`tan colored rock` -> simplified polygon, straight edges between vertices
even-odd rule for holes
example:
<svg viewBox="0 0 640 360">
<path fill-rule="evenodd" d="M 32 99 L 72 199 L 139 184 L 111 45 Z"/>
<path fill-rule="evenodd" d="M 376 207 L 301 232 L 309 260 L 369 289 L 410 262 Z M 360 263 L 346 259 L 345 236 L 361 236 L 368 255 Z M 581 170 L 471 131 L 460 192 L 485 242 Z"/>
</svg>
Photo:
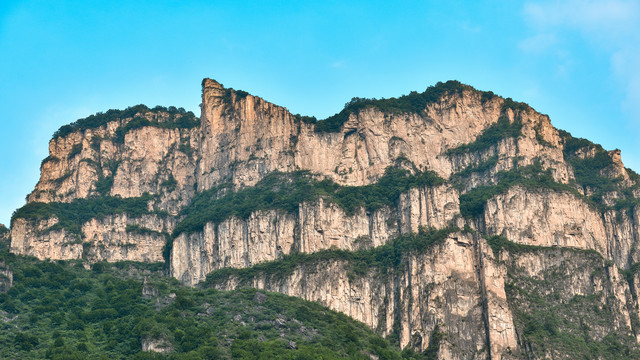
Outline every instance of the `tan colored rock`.
<svg viewBox="0 0 640 360">
<path fill-rule="evenodd" d="M 349 217 L 340 206 L 324 199 L 311 203 L 304 203 L 299 206 L 298 215 L 275 210 L 254 212 L 248 219 L 229 218 L 219 224 L 207 223 L 202 232 L 179 235 L 173 242 L 171 257 L 171 272 L 173 276 L 192 286 L 204 279 L 207 273 L 224 267 L 245 268 L 262 262 L 274 260 L 294 252 L 311 253 L 332 248 L 353 251 L 382 245 L 403 233 L 417 232 L 420 227 L 442 228 L 451 224 L 459 214 L 458 191 L 445 185 L 436 187 L 416 188 L 401 196 L 396 209 L 384 207 L 371 213 L 361 208 Z"/>
<path fill-rule="evenodd" d="M 608 255 L 606 235 L 602 219 L 598 211 L 572 194 L 545 189 L 527 189 L 521 186 L 515 186 L 489 200 L 485 207 L 484 221 L 486 233 L 492 235 L 502 235 L 511 241 L 527 245 L 546 246 L 557 246 L 596 250 L 606 257 Z"/>
<path fill-rule="evenodd" d="M 253 185 L 274 171 L 310 170 L 318 179 L 326 177 L 341 185 L 360 186 L 376 182 L 388 167 L 400 161 L 409 169 L 432 170 L 448 181 L 445 185 L 410 189 L 399 197 L 396 205 L 371 211 L 359 208 L 351 215 L 325 198 L 300 204 L 295 214 L 279 210 L 255 211 L 246 219 L 231 217 L 217 224 L 207 223 L 200 232 L 178 234 L 171 244 L 170 273 L 187 285 L 196 285 L 211 272 L 225 267 L 245 268 L 296 253 L 312 253 L 333 248 L 352 251 L 381 246 L 401 235 L 418 232 L 422 227 L 472 226 L 477 234 L 456 233 L 424 254 L 404 254 L 402 270 L 390 274 L 378 269 L 357 276 L 344 259 L 300 265 L 284 277 L 258 275 L 247 285 L 316 301 L 358 319 L 386 337 L 397 331 L 401 346 L 425 350 L 436 330 L 445 333 L 437 356 L 441 359 L 518 359 L 522 350 L 513 311 L 505 287 L 512 264 L 532 279 L 555 267 L 565 266 L 573 277 L 561 291 L 567 302 L 574 296 L 599 292 L 615 315 L 612 329 L 631 334 L 640 314 L 638 275 L 629 274 L 633 286 L 629 286 L 616 267 L 627 269 L 640 260 L 640 212 L 637 206 L 630 211 L 614 209 L 623 194 L 617 190 L 604 195 L 603 204 L 610 209 L 596 208 L 572 193 L 515 186 L 489 200 L 480 219 L 461 219 L 459 195 L 482 185 L 497 184 L 500 172 L 538 163 L 558 182 L 572 185 L 573 168 L 564 158 L 563 141 L 548 117 L 522 105 L 516 110 L 505 108 L 506 99 L 485 96 L 468 88 L 460 94 L 449 93 L 417 113 L 385 113 L 372 106 L 351 114 L 341 129 L 335 133 L 315 132 L 315 125 L 303 122 L 287 110 L 258 97 L 224 87 L 212 79 L 203 80 L 201 127 L 188 130 L 146 126 L 127 132 L 121 144 L 113 139 L 132 118 L 116 119 L 100 127 L 75 132 L 49 141 L 49 159 L 42 164 L 41 177 L 27 202 L 69 202 L 98 195 L 97 183 L 112 178 L 113 185 L 106 195 L 128 198 L 153 195 L 147 206 L 157 214 L 134 218 L 124 213 L 82 223 L 81 235 L 56 228 L 56 217 L 38 221 L 15 218 L 11 228 L 11 252 L 47 259 L 83 259 L 87 262 L 124 260 L 162 262 L 165 243 L 196 193 L 230 182 L 232 191 Z M 572 265 L 568 256 L 546 256 L 542 253 L 510 254 L 503 251 L 497 260 L 484 237 L 499 234 L 516 243 L 549 247 L 595 250 L 606 259 L 607 278 L 591 277 L 592 270 Z M 471 143 L 502 118 L 522 125 L 521 135 L 472 152 L 451 152 L 458 146 Z M 608 152 L 613 162 L 601 175 L 622 179 L 621 184 L 630 188 L 634 183 L 622 164 L 619 151 Z M 142 342 L 143 351 L 169 352 L 174 348 L 165 338 L 145 338 Z M 135 114 L 152 121 L 165 121 L 169 115 L 163 111 Z M 497 159 L 494 164 L 461 179 L 459 173 Z M 597 155 L 593 147 L 578 149 L 575 156 L 585 159 Z M 237 278 L 217 284 L 222 289 L 239 287 Z M 600 339 L 611 327 L 601 326 L 592 331 Z M 589 197 L 594 189 L 577 189 Z M 551 359 L 557 355 L 550 351 L 544 355 Z M 640 199 L 640 189 L 630 189 Z"/>
<path fill-rule="evenodd" d="M 269 291 L 275 291 L 309 300 L 316 301 L 365 323 L 385 336 L 391 335 L 397 320 L 401 347 L 411 346 L 421 351 L 426 348 L 436 327 L 447 335 L 448 341 L 456 346 L 442 348 L 441 358 L 462 359 L 487 359 L 485 329 L 483 319 L 483 297 L 481 293 L 481 281 L 476 271 L 479 265 L 472 238 L 469 234 L 455 233 L 442 244 L 436 245 L 426 254 L 405 256 L 406 272 L 385 274 L 372 269 L 366 276 L 349 275 L 349 269 L 345 261 L 335 260 L 299 266 L 289 275 L 282 277 L 258 275 L 251 281 L 251 286 Z M 499 350 L 507 344 L 517 351 L 517 345 L 511 337 L 503 334 L 506 340 L 494 347 Z M 232 289 L 238 286 L 237 279 L 232 278 L 217 286 L 221 289 Z M 502 324 L 500 329 L 509 331 L 509 324 Z M 491 273 L 492 278 L 503 275 Z"/>
<path fill-rule="evenodd" d="M 170 353 L 174 350 L 174 346 L 170 342 L 170 341 L 163 337 L 155 338 L 148 337 L 141 340 L 141 346 L 143 352 L 154 352 L 164 354 Z"/>
<path fill-rule="evenodd" d="M 34 224 L 21 219 L 16 219 L 12 228 L 12 235 L 11 252 L 18 254 L 34 256 L 42 260 L 47 259 L 69 260 L 74 259 L 84 259 L 90 262 L 105 261 L 126 261 L 163 262 L 162 252 L 166 241 L 165 233 L 170 233 L 175 225 L 172 219 L 163 219 L 154 215 L 149 215 L 138 218 L 130 218 L 126 215 L 108 216 L 101 220 L 93 219 L 82 225 L 82 235 L 73 234 L 64 229 L 56 230 L 49 229 L 57 223 L 56 217 Z M 127 227 L 134 224 L 141 230 L 128 232 Z"/>
</svg>

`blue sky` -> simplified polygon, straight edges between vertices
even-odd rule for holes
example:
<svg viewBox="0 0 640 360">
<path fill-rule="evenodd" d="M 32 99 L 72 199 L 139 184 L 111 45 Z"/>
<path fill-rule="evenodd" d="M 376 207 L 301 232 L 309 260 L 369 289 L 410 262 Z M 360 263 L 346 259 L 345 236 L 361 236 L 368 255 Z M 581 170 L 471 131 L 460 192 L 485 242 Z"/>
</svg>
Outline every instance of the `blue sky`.
<svg viewBox="0 0 640 360">
<path fill-rule="evenodd" d="M 24 204 L 24 198 L 38 181 L 40 161 L 48 155 L 48 142 L 57 127 L 96 112 L 139 104 L 185 107 L 199 115 L 200 81 L 208 76 L 236 89 L 242 89 L 299 113 L 323 118 L 339 111 L 351 97 L 389 97 L 422 90 L 436 82 L 453 79 L 531 104 L 536 110 L 550 115 L 555 126 L 602 144 L 607 149 L 620 148 L 626 165 L 640 172 L 640 1 L 397 1 L 308 2 L 304 1 L 199 1 L 1 1 L 0 7 L 0 223 L 8 224 L 12 211 Z"/>
</svg>

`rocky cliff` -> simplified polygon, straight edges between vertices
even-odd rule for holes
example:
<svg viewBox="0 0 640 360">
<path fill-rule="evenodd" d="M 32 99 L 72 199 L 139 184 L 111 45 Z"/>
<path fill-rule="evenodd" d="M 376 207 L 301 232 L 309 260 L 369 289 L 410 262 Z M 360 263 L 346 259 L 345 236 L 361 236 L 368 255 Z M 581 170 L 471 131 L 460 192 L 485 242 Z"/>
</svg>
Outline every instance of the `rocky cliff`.
<svg viewBox="0 0 640 360">
<path fill-rule="evenodd" d="M 25 206 L 14 213 L 11 226 L 11 251 L 44 259 L 78 259 L 88 262 L 124 260 L 167 263 L 169 274 L 192 286 L 202 284 L 228 290 L 247 285 L 319 302 L 363 322 L 401 346 L 421 351 L 437 349 L 440 359 L 501 358 L 575 358 L 584 347 L 596 352 L 614 345 L 630 354 L 639 349 L 638 281 L 640 226 L 640 176 L 622 165 L 619 153 L 553 128 L 548 117 L 523 104 L 452 81 L 397 98 L 377 100 L 353 98 L 340 113 L 323 120 L 298 115 L 245 92 L 227 88 L 207 78 L 202 83 L 202 111 L 200 119 L 182 109 L 138 106 L 91 116 L 59 129 L 49 144 L 50 156 L 43 161 L 40 180 Z"/>
</svg>

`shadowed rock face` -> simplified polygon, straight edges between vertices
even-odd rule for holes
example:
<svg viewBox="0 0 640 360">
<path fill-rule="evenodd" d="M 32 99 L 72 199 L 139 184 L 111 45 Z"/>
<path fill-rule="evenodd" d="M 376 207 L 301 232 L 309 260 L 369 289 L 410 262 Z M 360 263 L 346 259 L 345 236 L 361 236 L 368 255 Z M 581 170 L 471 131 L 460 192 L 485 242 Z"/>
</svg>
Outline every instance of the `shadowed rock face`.
<svg viewBox="0 0 640 360">
<path fill-rule="evenodd" d="M 219 271 L 209 285 L 222 289 L 250 286 L 313 300 L 358 319 L 385 336 L 396 338 L 401 346 L 423 351 L 437 342 L 440 359 L 560 358 L 575 355 L 560 342 L 545 350 L 540 339 L 551 334 L 562 340 L 581 335 L 598 344 L 615 336 L 622 345 L 636 350 L 638 327 L 638 243 L 640 239 L 639 176 L 623 167 L 619 154 L 553 128 L 548 117 L 524 105 L 452 81 L 400 99 L 353 102 L 336 116 L 344 122 L 329 129 L 245 92 L 228 89 L 212 79 L 204 79 L 200 119 L 174 109 L 136 107 L 74 128 L 50 140 L 50 156 L 43 161 L 40 180 L 11 223 L 11 251 L 44 259 L 82 259 L 87 262 L 124 260 L 168 263 L 170 275 L 194 287 L 212 272 Z M 226 195 L 251 189 L 273 172 L 292 173 L 307 169 L 315 180 L 328 179 L 339 191 L 361 194 L 340 203 L 326 190 L 289 207 L 276 203 L 251 208 L 251 199 L 222 219 L 205 208 L 197 217 L 188 211 L 195 201 L 214 204 Z M 410 186 L 384 203 L 371 202 L 372 194 L 360 190 L 383 179 L 388 167 L 403 167 L 411 177 L 430 171 L 442 178 L 440 182 Z M 401 255 L 392 272 L 374 266 L 353 272 L 358 256 L 382 249 Z M 561 304 L 609 307 L 606 323 L 577 328 L 571 324 L 579 314 Z M 403 248 L 397 240 L 428 229 L 452 229 L 445 240 L 429 247 Z M 538 310 L 542 298 L 560 316 L 539 332 L 527 311 Z M 143 345 L 161 351 L 162 339 L 145 339 Z M 180 225 L 196 218 L 198 223 L 185 232 Z M 344 203 L 361 201 L 366 205 L 351 210 Z M 593 321 L 601 321 L 601 313 L 593 313 Z M 240 272 L 257 265 L 253 273 Z M 306 259 L 297 265 L 289 259 Z M 260 265 L 273 260 L 272 268 Z"/>
</svg>

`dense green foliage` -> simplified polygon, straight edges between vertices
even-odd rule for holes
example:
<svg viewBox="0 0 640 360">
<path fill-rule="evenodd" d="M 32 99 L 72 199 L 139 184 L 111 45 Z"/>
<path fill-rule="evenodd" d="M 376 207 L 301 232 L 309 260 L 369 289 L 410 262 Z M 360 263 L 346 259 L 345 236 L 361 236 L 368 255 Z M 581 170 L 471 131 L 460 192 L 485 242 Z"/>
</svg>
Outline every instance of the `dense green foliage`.
<svg viewBox="0 0 640 360">
<path fill-rule="evenodd" d="M 559 191 L 569 192 L 577 196 L 581 196 L 574 187 L 564 184 L 555 182 L 551 174 L 550 169 L 543 170 L 540 164 L 537 164 L 519 168 L 509 171 L 502 171 L 497 174 L 498 179 L 498 183 L 494 185 L 479 186 L 460 196 L 460 206 L 461 214 L 465 217 L 474 217 L 482 214 L 487 201 L 494 196 L 504 192 L 515 185 L 520 185 L 529 188 L 544 188 Z"/>
<path fill-rule="evenodd" d="M 81 152 L 83 148 L 83 144 L 82 143 L 78 143 L 73 145 L 68 155 L 69 160 L 70 159 L 81 153 Z"/>
<path fill-rule="evenodd" d="M 209 274 L 206 281 L 210 287 L 233 276 L 237 278 L 241 284 L 247 284 L 257 276 L 263 276 L 280 278 L 290 275 L 297 268 L 310 265 L 320 265 L 325 262 L 339 260 L 344 262 L 350 276 L 364 276 L 373 270 L 381 274 L 392 274 L 404 269 L 403 259 L 411 255 L 424 253 L 434 245 L 442 243 L 451 233 L 460 230 L 453 227 L 438 230 L 432 229 L 422 229 L 417 233 L 403 235 L 384 245 L 373 248 L 354 251 L 350 251 L 334 249 L 324 250 L 313 253 L 295 253 L 285 256 L 278 260 L 257 264 L 250 268 L 239 269 L 229 268 L 220 269 Z"/>
<path fill-rule="evenodd" d="M 458 178 L 464 178 L 469 176 L 473 173 L 479 173 L 487 171 L 494 168 L 497 164 L 499 159 L 498 155 L 494 155 L 483 161 L 477 164 L 472 164 L 465 168 L 461 171 L 454 175 Z"/>
<path fill-rule="evenodd" d="M 249 289 L 226 292 L 209 289 L 195 289 L 183 287 L 174 279 L 165 278 L 158 272 L 159 266 L 138 263 L 94 264 L 92 270 L 85 270 L 80 263 L 44 262 L 9 254 L 5 249 L 0 249 L 0 259 L 14 270 L 14 286 L 5 294 L 0 294 L 0 358 L 59 359 L 350 359 L 369 359 L 368 353 L 383 359 L 424 359 L 430 357 L 408 351 L 401 353 L 399 349 L 375 334 L 364 325 L 318 304 L 291 297 Z M 141 342 L 148 339 L 162 340 L 175 349 L 168 355 L 141 352 Z M 143 296 L 142 276 L 148 277 L 148 285 L 156 289 L 157 295 Z"/>
<path fill-rule="evenodd" d="M 564 143 L 564 157 L 573 167 L 575 178 L 575 183 L 586 191 L 591 193 L 590 199 L 596 203 L 602 208 L 603 206 L 602 202 L 603 195 L 609 192 L 618 191 L 621 196 L 614 207 L 616 210 L 629 209 L 640 204 L 640 199 L 635 198 L 629 188 L 620 187 L 622 178 L 612 178 L 606 175 L 606 169 L 614 166 L 614 162 L 608 152 L 600 145 L 583 138 L 575 138 L 569 133 L 565 131 L 559 131 Z M 640 184 L 638 175 L 630 169 L 625 169 L 629 175 L 632 181 L 636 181 L 636 186 Z M 593 151 L 594 155 L 587 157 L 579 157 L 576 153 L 580 150 L 588 150 Z"/>
<path fill-rule="evenodd" d="M 502 115 L 497 122 L 488 127 L 478 136 L 474 142 L 461 145 L 455 148 L 448 150 L 448 154 L 459 154 L 483 151 L 495 145 L 500 141 L 507 138 L 517 138 L 521 135 L 522 123 L 518 119 L 511 123 L 508 118 Z"/>
<path fill-rule="evenodd" d="M 413 91 L 406 95 L 396 98 L 380 99 L 354 98 L 346 104 L 342 111 L 323 120 L 316 121 L 315 117 L 310 117 L 296 116 L 300 120 L 309 123 L 315 123 L 315 131 L 320 132 L 338 132 L 342 129 L 342 125 L 346 122 L 351 114 L 356 114 L 368 107 L 372 107 L 386 113 L 416 113 L 420 114 L 425 110 L 428 105 L 435 103 L 441 100 L 443 96 L 454 94 L 462 94 L 464 90 L 479 92 L 471 87 L 454 80 L 451 80 L 444 83 L 438 82 L 435 86 L 431 86 L 421 93 Z M 491 100 L 495 95 L 491 92 L 481 92 L 483 101 Z"/>
<path fill-rule="evenodd" d="M 591 252 L 552 248 L 546 248 L 543 254 L 558 260 L 556 265 L 552 262 L 533 277 L 517 263 L 517 257 L 509 257 L 514 260 L 507 262 L 507 280 L 505 285 L 507 297 L 519 334 L 519 341 L 529 358 L 606 359 L 640 359 L 640 352 L 634 337 L 622 329 L 618 329 L 612 321 L 613 318 L 624 319 L 623 315 L 616 313 L 617 309 L 610 305 L 611 295 L 599 288 L 587 285 L 587 293 L 568 298 L 566 294 L 579 285 L 575 283 L 577 274 L 586 273 L 593 283 L 605 284 L 610 281 L 608 265 L 596 251 Z"/>
<path fill-rule="evenodd" d="M 529 105 L 523 102 L 518 102 L 509 97 L 510 98 L 505 98 L 503 103 L 502 106 L 502 110 L 503 112 L 508 109 L 510 109 L 514 111 L 526 111 L 533 110 Z"/>
<path fill-rule="evenodd" d="M 601 171 L 614 164 L 607 151 L 602 148 L 602 146 L 593 143 L 586 139 L 572 137 L 568 132 L 561 132 L 564 142 L 564 153 L 565 157 L 573 167 L 576 180 L 577 183 L 584 187 L 589 187 L 600 192 L 613 191 L 615 188 L 614 184 L 615 180 L 602 175 Z M 576 152 L 582 149 L 592 149 L 596 154 L 592 157 L 587 157 L 583 159 L 576 156 Z"/>
<path fill-rule="evenodd" d="M 163 181 L 160 185 L 163 188 L 168 192 L 173 192 L 176 188 L 178 183 L 174 176 L 170 173 L 167 179 Z"/>
<path fill-rule="evenodd" d="M 556 247 L 550 247 L 522 244 L 510 241 L 506 237 L 498 235 L 484 237 L 496 257 L 499 255 L 502 250 L 506 251 L 513 255 L 526 252 L 547 251 L 555 251 Z M 561 251 L 577 254 L 583 254 L 592 256 L 598 259 L 602 259 L 602 256 L 597 251 L 589 249 L 565 248 Z"/>
<path fill-rule="evenodd" d="M 61 127 L 53 134 L 53 139 L 66 136 L 73 132 L 96 128 L 104 125 L 109 122 L 127 118 L 133 118 L 125 127 L 130 127 L 123 131 L 123 134 L 132 129 L 144 126 L 150 126 L 180 128 L 185 127 L 189 128 L 199 125 L 199 120 L 192 112 L 188 112 L 181 108 L 156 106 L 152 110 L 146 106 L 141 104 L 122 110 L 111 109 L 104 113 L 98 113 L 85 118 L 80 119 L 70 124 Z M 167 122 L 151 122 L 142 118 L 134 118 L 139 114 L 144 114 L 150 112 L 166 112 L 171 116 Z"/>
<path fill-rule="evenodd" d="M 48 203 L 36 202 L 29 203 L 18 209 L 13 213 L 11 221 L 12 223 L 18 218 L 23 218 L 27 220 L 34 221 L 44 220 L 54 216 L 58 218 L 58 223 L 47 230 L 53 230 L 64 229 L 71 233 L 81 235 L 81 228 L 83 223 L 95 218 L 100 219 L 110 215 L 127 213 L 125 214 L 135 217 L 150 213 L 147 207 L 147 203 L 151 198 L 148 194 L 141 197 L 131 198 L 124 198 L 108 196 L 93 197 L 84 199 L 76 199 L 69 203 L 53 202 Z"/>
<path fill-rule="evenodd" d="M 413 187 L 443 184 L 444 180 L 431 171 L 417 172 L 413 175 L 407 170 L 395 167 L 389 167 L 383 176 L 374 184 L 363 186 L 341 186 L 328 179 L 320 181 L 314 179 L 309 172 L 301 171 L 290 173 L 275 173 L 265 177 L 253 187 L 247 188 L 218 197 L 219 187 L 196 194 L 190 205 L 180 213 L 186 217 L 175 227 L 174 236 L 183 233 L 190 233 L 201 230 L 207 222 L 218 223 L 232 216 L 247 218 L 253 212 L 261 210 L 280 209 L 291 213 L 296 212 L 300 203 L 313 201 L 323 196 L 341 206 L 347 214 L 352 214 L 358 209 L 363 207 L 369 210 L 374 210 L 386 205 L 394 205 L 400 194 Z"/>
</svg>

